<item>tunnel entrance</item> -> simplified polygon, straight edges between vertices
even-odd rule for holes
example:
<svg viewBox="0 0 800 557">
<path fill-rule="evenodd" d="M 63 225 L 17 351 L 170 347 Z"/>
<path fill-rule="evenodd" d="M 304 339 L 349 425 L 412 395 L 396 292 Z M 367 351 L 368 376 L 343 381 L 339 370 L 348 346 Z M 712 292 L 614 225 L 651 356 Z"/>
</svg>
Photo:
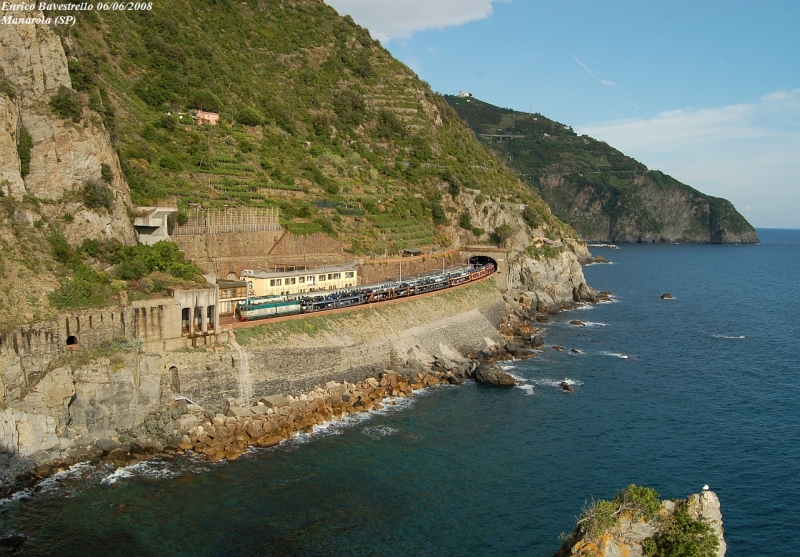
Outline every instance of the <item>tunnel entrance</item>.
<svg viewBox="0 0 800 557">
<path fill-rule="evenodd" d="M 476 266 L 482 266 L 488 264 L 494 264 L 496 270 L 498 267 L 497 262 L 492 258 L 487 256 L 481 255 L 476 255 L 469 258 L 469 264 Z"/>
</svg>

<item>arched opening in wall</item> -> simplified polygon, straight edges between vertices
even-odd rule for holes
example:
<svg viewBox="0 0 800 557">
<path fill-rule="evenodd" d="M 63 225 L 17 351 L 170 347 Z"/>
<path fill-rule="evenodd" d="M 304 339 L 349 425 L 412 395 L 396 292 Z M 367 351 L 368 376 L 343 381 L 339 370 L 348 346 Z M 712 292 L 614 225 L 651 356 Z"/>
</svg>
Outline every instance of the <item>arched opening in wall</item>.
<svg viewBox="0 0 800 557">
<path fill-rule="evenodd" d="M 175 366 L 171 366 L 169 369 L 169 373 L 170 387 L 172 392 L 177 394 L 181 392 L 180 387 L 179 369 Z"/>
<path fill-rule="evenodd" d="M 226 279 L 229 280 L 237 280 L 238 278 L 235 272 L 228 272 L 226 276 Z"/>
<path fill-rule="evenodd" d="M 181 323 L 182 333 L 186 334 L 190 333 L 190 326 L 191 328 L 190 319 L 190 308 L 182 308 L 181 313 Z"/>
<path fill-rule="evenodd" d="M 194 307 L 194 330 L 197 334 L 202 330 L 203 316 L 203 312 L 201 307 Z"/>
<path fill-rule="evenodd" d="M 480 255 L 476 255 L 478 256 L 473 256 L 469 258 L 469 264 L 471 265 L 480 266 L 485 265 L 490 263 L 495 265 L 495 268 L 497 268 L 497 263 L 493 258 L 486 256 Z"/>
<path fill-rule="evenodd" d="M 67 337 L 66 342 L 66 346 L 74 350 L 77 349 L 78 345 L 78 340 L 76 336 L 72 335 L 71 335 Z"/>
</svg>

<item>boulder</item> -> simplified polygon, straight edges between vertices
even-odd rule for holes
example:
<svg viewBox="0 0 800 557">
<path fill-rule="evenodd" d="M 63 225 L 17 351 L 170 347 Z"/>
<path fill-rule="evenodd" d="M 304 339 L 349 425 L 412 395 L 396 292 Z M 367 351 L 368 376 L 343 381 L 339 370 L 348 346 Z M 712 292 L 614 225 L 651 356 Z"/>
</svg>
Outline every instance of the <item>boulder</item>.
<svg viewBox="0 0 800 557">
<path fill-rule="evenodd" d="M 551 347 L 554 349 L 552 350 L 559 351 L 564 351 L 564 347 L 556 345 L 555 345 Z"/>
<path fill-rule="evenodd" d="M 252 415 L 250 408 L 246 408 L 244 407 L 231 405 L 229 408 L 227 413 L 228 417 L 232 417 L 239 418 L 250 416 Z"/>
<path fill-rule="evenodd" d="M 514 378 L 502 370 L 497 364 L 489 363 L 482 363 L 476 370 L 475 378 L 478 382 L 490 385 L 512 387 L 516 384 Z"/>
<path fill-rule="evenodd" d="M 272 408 L 279 408 L 287 406 L 291 403 L 286 396 L 282 395 L 270 395 L 262 398 L 262 400 L 267 407 Z"/>
<path fill-rule="evenodd" d="M 572 320 L 568 323 L 571 325 L 576 326 L 585 326 L 587 325 L 583 322 L 579 320 Z"/>
<path fill-rule="evenodd" d="M 95 446 L 101 450 L 105 453 L 109 453 L 114 450 L 119 448 L 121 445 L 116 441 L 109 439 L 99 439 L 95 441 Z"/>
<path fill-rule="evenodd" d="M 568 392 L 574 392 L 574 387 L 569 383 L 565 380 L 558 383 L 558 386 L 562 388 L 563 391 Z"/>
<path fill-rule="evenodd" d="M 545 346 L 545 342 L 544 341 L 539 335 L 535 335 L 531 340 L 531 346 L 538 349 L 541 348 Z"/>
<path fill-rule="evenodd" d="M 665 292 L 661 297 L 661 299 L 671 299 L 675 298 L 668 292 Z"/>
</svg>

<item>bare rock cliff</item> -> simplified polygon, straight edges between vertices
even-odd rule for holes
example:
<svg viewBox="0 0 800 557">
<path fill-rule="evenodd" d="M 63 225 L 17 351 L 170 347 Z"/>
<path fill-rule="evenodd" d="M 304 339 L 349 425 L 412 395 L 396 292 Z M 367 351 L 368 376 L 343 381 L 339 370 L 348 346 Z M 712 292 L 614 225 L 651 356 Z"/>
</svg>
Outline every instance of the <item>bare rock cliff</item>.
<svg viewBox="0 0 800 557">
<path fill-rule="evenodd" d="M 73 216 L 72 222 L 65 224 L 65 234 L 72 243 L 79 243 L 86 238 L 108 239 L 113 237 L 127 244 L 135 243 L 135 235 L 126 212 L 131 202 L 127 186 L 122 178 L 118 160 L 109 136 L 98 116 L 90 109 L 83 107 L 80 122 L 60 118 L 49 106 L 49 100 L 61 87 L 72 88 L 67 60 L 60 38 L 47 25 L 2 25 L 0 29 L 0 57 L 3 63 L 0 78 L 6 85 L 0 93 L 0 183 L 3 193 L 19 200 L 26 195 L 51 202 L 43 209 L 45 218 L 52 220 L 67 212 Z M 113 175 L 110 184 L 116 198 L 113 210 L 101 212 L 85 209 L 71 192 L 80 189 L 87 180 L 100 180 L 102 164 L 108 165 Z M 29 172 L 22 177 L 17 141 L 23 128 L 30 134 L 32 141 Z M 42 17 L 42 12 L 13 12 L 15 17 Z"/>
</svg>

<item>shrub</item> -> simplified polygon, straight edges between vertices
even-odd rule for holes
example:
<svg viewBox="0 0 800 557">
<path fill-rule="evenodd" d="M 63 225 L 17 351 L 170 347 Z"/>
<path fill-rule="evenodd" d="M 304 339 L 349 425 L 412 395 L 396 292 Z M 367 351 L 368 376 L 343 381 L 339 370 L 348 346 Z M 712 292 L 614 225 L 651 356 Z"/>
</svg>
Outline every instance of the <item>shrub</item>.
<svg viewBox="0 0 800 557">
<path fill-rule="evenodd" d="M 108 304 L 108 298 L 110 290 L 108 277 L 98 273 L 86 265 L 80 263 L 75 269 L 73 277 L 62 282 L 57 289 L 47 295 L 51 305 L 58 309 L 68 309 L 103 306 Z"/>
<path fill-rule="evenodd" d="M 30 172 L 31 152 L 33 144 L 32 138 L 27 129 L 23 125 L 20 129 L 19 136 L 17 142 L 17 150 L 20 161 L 20 173 L 23 178 L 27 176 Z"/>
<path fill-rule="evenodd" d="M 87 208 L 94 209 L 104 208 L 109 212 L 113 211 L 114 205 L 114 194 L 110 187 L 104 183 L 96 180 L 87 180 L 82 190 L 82 199 L 84 204 Z"/>
<path fill-rule="evenodd" d="M 460 214 L 459 220 L 459 226 L 466 230 L 472 231 L 473 227 L 472 225 L 470 216 L 468 212 L 465 211 Z"/>
<path fill-rule="evenodd" d="M 92 71 L 86 68 L 77 60 L 72 59 L 68 61 L 68 69 L 72 85 L 76 90 L 83 91 L 89 91 L 95 84 L 95 79 Z"/>
<path fill-rule="evenodd" d="M 158 122 L 158 126 L 162 128 L 169 131 L 173 131 L 177 128 L 178 124 L 178 120 L 174 116 L 165 114 L 161 116 Z"/>
<path fill-rule="evenodd" d="M 494 232 L 491 235 L 491 240 L 498 245 L 502 245 L 514 235 L 514 230 L 510 225 L 504 224 L 495 228 Z"/>
<path fill-rule="evenodd" d="M 69 118 L 76 123 L 80 121 L 82 114 L 81 105 L 75 93 L 70 89 L 62 85 L 59 88 L 56 94 L 52 96 L 49 102 L 49 106 L 53 109 L 54 112 L 63 118 Z"/>
<path fill-rule="evenodd" d="M 212 92 L 208 89 L 199 89 L 194 92 L 190 100 L 190 106 L 197 109 L 216 112 L 220 112 L 222 108 L 222 104 L 219 98 Z"/>
<path fill-rule="evenodd" d="M 662 522 L 659 534 L 646 540 L 642 543 L 643 555 L 648 557 L 716 557 L 719 541 L 710 525 L 703 519 L 694 519 L 689 515 L 686 503 L 678 505 L 674 512 Z"/>
<path fill-rule="evenodd" d="M 530 206 L 526 206 L 522 213 L 522 216 L 527 225 L 533 228 L 538 228 L 543 224 L 543 220 L 541 216 L 534 208 Z"/>
<path fill-rule="evenodd" d="M 123 247 L 120 251 L 120 264 L 116 271 L 117 276 L 124 280 L 137 280 L 157 271 L 168 273 L 173 277 L 184 280 L 198 282 L 203 281 L 200 269 L 191 262 L 187 260 L 176 244 L 165 241 L 161 241 L 152 246 L 140 245 Z"/>
<path fill-rule="evenodd" d="M 395 113 L 387 109 L 381 109 L 378 113 L 377 124 L 375 130 L 377 137 L 386 139 L 401 138 L 405 135 L 405 129 L 402 123 Z"/>
<path fill-rule="evenodd" d="M 244 107 L 237 112 L 236 117 L 236 121 L 244 125 L 251 126 L 257 126 L 262 124 L 263 120 L 262 116 L 252 108 L 248 107 Z"/>
<path fill-rule="evenodd" d="M 340 92 L 333 102 L 333 108 L 339 119 L 344 124 L 353 127 L 360 125 L 363 121 L 366 113 L 366 105 L 362 96 L 355 92 L 350 90 L 345 90 Z"/>
<path fill-rule="evenodd" d="M 113 174 L 110 166 L 105 163 L 101 163 L 101 178 L 104 182 L 109 183 L 113 180 Z"/>
</svg>

